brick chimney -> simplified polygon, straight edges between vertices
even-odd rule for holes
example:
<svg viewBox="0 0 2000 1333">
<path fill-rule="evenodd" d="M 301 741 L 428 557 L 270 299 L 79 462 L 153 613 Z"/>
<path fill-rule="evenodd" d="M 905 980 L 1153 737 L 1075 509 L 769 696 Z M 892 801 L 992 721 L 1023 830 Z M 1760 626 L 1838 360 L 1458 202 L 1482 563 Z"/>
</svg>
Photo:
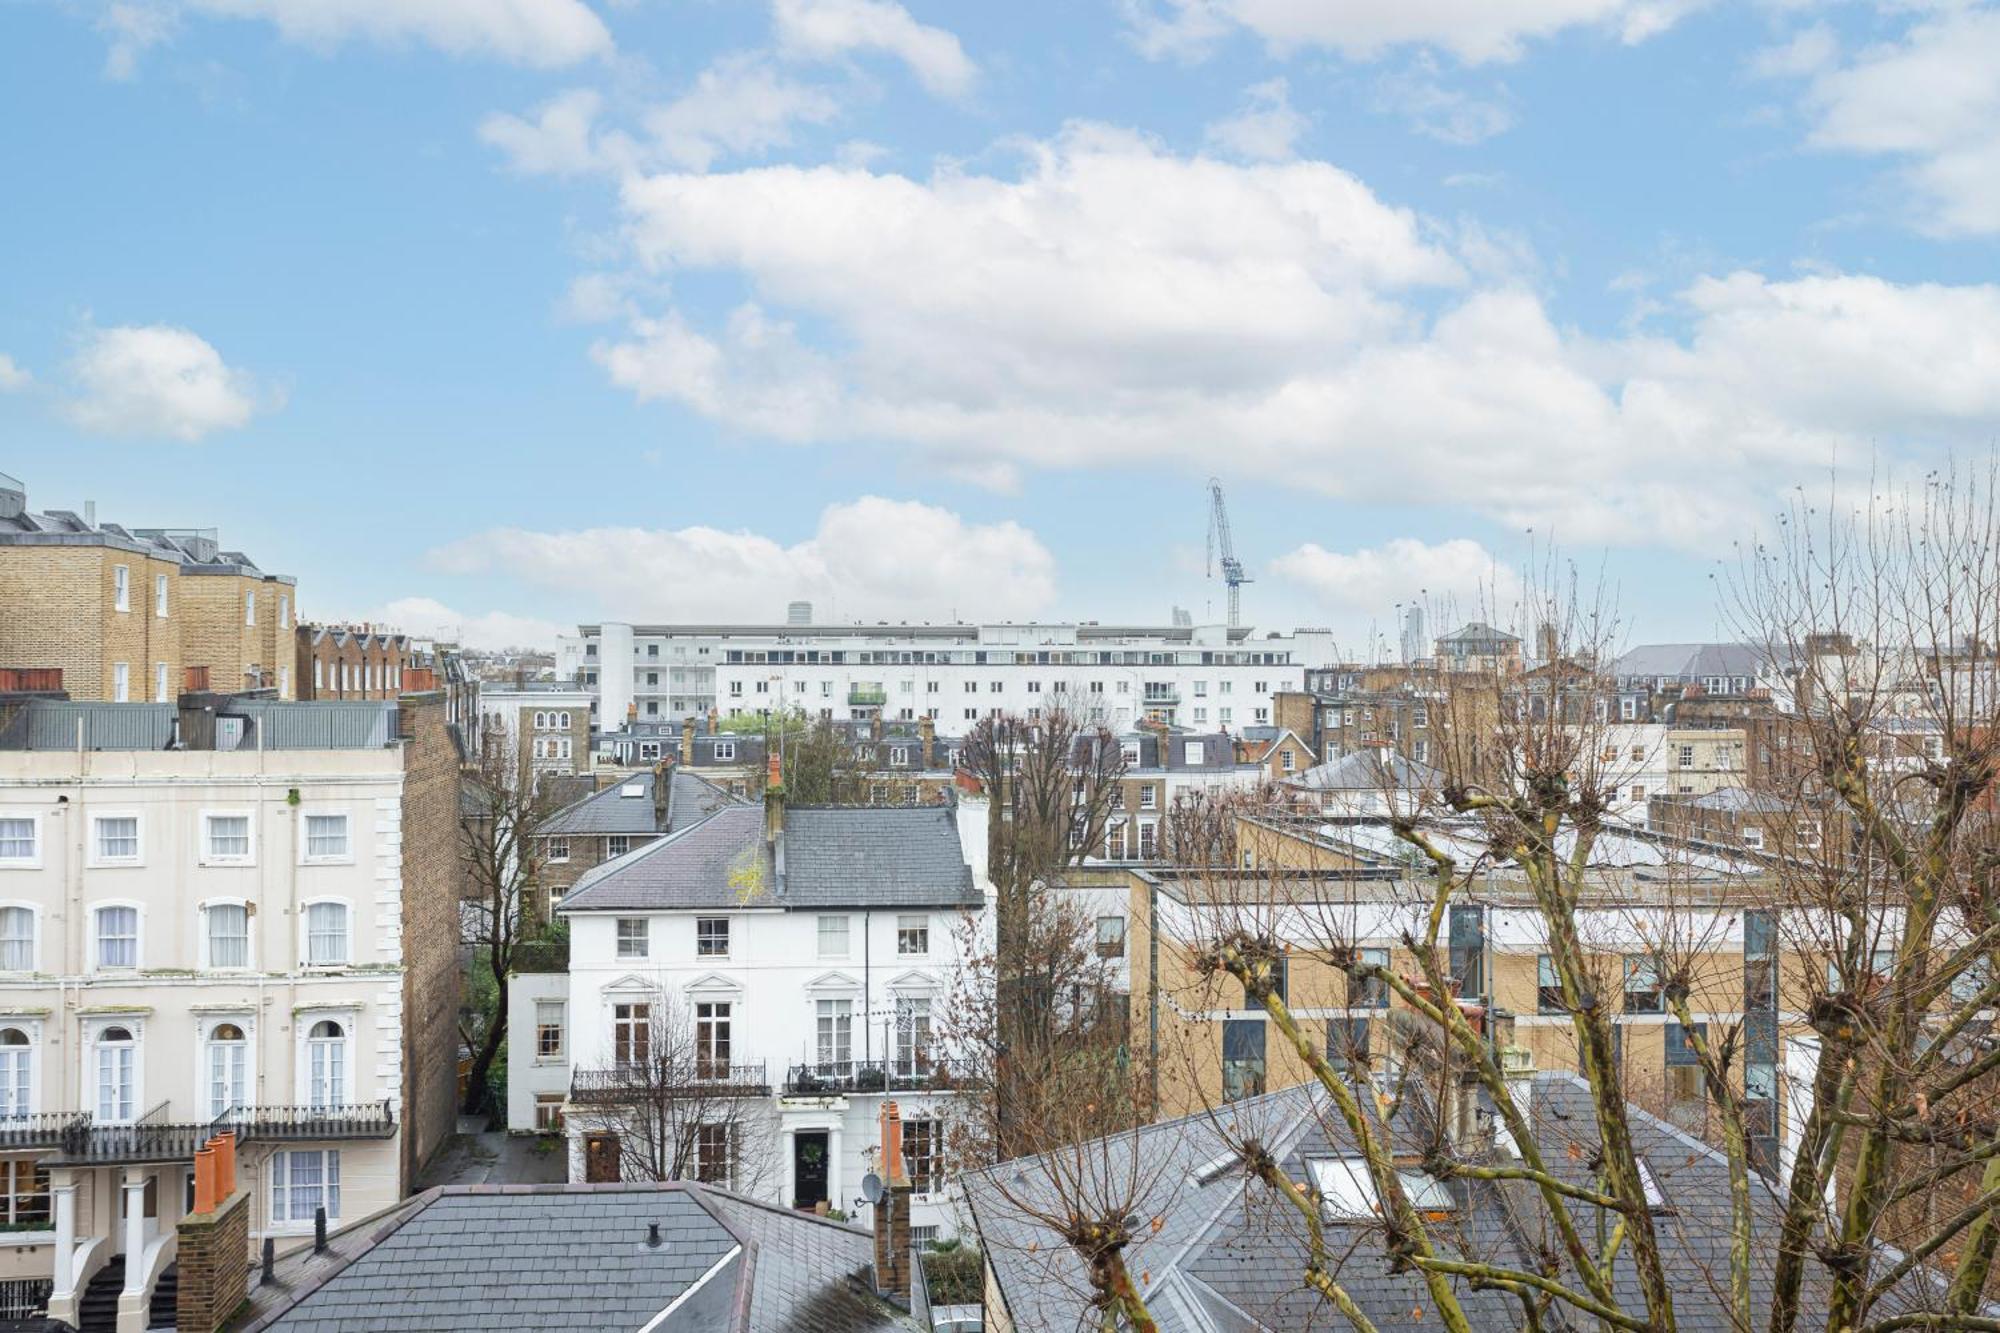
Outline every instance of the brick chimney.
<svg viewBox="0 0 2000 1333">
<path fill-rule="evenodd" d="M 665 832 L 669 826 L 669 806 L 671 783 L 668 766 L 663 760 L 652 766 L 652 802 L 656 831 Z"/>
<path fill-rule="evenodd" d="M 176 1303 L 176 1327 L 194 1333 L 217 1333 L 245 1300 L 248 1291 L 249 1257 L 249 1193 L 237 1188 L 235 1134 L 226 1132 L 211 1138 L 195 1156 L 195 1201 L 193 1210 L 177 1226 L 179 1284 Z"/>
<path fill-rule="evenodd" d="M 919 719 L 918 727 L 921 745 L 921 767 L 928 771 L 936 766 L 936 746 L 935 723 L 927 714 Z"/>
<path fill-rule="evenodd" d="M 885 1101 L 880 1113 L 883 1196 L 874 1208 L 875 1285 L 879 1294 L 907 1305 L 912 1289 L 910 1215 L 913 1186 L 905 1171 L 900 1113 L 896 1101 Z"/>
<path fill-rule="evenodd" d="M 765 818 L 765 834 L 767 845 L 775 845 L 782 831 L 784 814 L 784 795 L 780 757 L 774 750 L 768 757 L 766 786 L 764 790 Z"/>
<path fill-rule="evenodd" d="M 681 743 L 679 757 L 679 762 L 685 765 L 692 765 L 695 733 L 695 722 L 691 714 L 683 719 L 681 734 Z"/>
</svg>

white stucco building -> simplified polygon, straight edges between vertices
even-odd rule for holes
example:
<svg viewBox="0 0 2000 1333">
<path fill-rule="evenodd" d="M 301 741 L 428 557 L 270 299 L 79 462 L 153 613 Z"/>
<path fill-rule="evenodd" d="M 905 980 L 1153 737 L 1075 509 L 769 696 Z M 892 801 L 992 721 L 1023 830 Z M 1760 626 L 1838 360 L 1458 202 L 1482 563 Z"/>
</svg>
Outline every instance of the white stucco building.
<svg viewBox="0 0 2000 1333">
<path fill-rule="evenodd" d="M 959 1073 L 932 1026 L 963 964 L 961 948 L 984 912 L 985 898 L 967 866 L 952 808 L 793 807 L 774 789 L 763 805 L 735 805 L 585 874 L 559 909 L 570 925 L 570 968 L 560 1013 L 551 995 L 523 986 L 522 1032 L 558 1016 L 569 1076 L 564 1115 L 573 1180 L 631 1177 L 639 1154 L 620 1140 L 635 1131 L 619 1109 L 668 1041 L 693 1043 L 698 1082 L 728 1091 L 730 1125 L 702 1138 L 693 1163 L 696 1174 L 787 1205 L 856 1211 L 863 1175 L 873 1169 L 883 1099 L 899 1102 L 916 1190 L 913 1226 L 951 1229 L 939 1112 Z M 522 1051 L 509 1060 L 545 1098 L 544 1073 Z"/>
<path fill-rule="evenodd" d="M 1103 708 L 1104 723 L 1121 732 L 1146 717 L 1186 727 L 1237 730 L 1272 722 L 1272 694 L 1301 689 L 1306 668 L 1333 661 L 1333 638 L 1325 631 L 1301 630 L 1279 636 L 1223 626 L 1126 627 L 1095 624 L 677 625 L 610 623 L 585 625 L 558 644 L 558 675 L 596 693 L 600 724 L 614 727 L 629 716 L 645 722 L 716 713 L 724 717 L 784 707 L 835 720 L 931 720 L 953 735 L 996 710 L 1025 715 L 1065 687 Z"/>
<path fill-rule="evenodd" d="M 145 1330 L 171 1305 L 177 1224 L 190 1203 L 194 1151 L 218 1129 L 238 1132 L 241 1178 L 250 1186 L 251 1247 L 272 1236 L 281 1251 L 310 1241 L 319 1207 L 334 1229 L 398 1201 L 409 1173 L 408 1121 L 420 1095 L 405 1044 L 416 965 L 405 957 L 406 930 L 419 931 L 419 893 L 451 920 L 453 882 L 419 888 L 405 861 L 421 838 L 405 817 L 427 798 L 455 817 L 456 752 L 429 768 L 394 702 L 214 706 L 36 703 L 0 712 L 0 1224 L 0 1277 L 49 1284 L 49 1312 L 86 1329 Z M 431 962 L 445 1014 L 456 1010 L 455 959 L 448 943 Z M 426 1104 L 450 1125 L 450 1083 L 432 1087 Z M 422 837 L 442 838 L 446 868 L 456 832 L 449 822 Z M 449 1079 L 449 1046 L 427 1068 Z"/>
</svg>

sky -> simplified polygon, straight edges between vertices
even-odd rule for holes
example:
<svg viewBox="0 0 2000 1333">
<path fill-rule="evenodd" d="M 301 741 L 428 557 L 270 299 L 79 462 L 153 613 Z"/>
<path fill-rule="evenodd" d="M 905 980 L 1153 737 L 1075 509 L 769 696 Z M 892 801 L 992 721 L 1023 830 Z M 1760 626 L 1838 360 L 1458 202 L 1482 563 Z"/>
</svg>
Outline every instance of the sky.
<svg viewBox="0 0 2000 1333">
<path fill-rule="evenodd" d="M 1397 604 L 1504 610 L 1553 553 L 1615 601 L 1632 642 L 1720 636 L 1715 579 L 1796 495 L 1856 495 L 2000 439 L 2000 6 L 1944 0 L 905 0 L 0 0 L 0 462 L 39 508 L 82 509 L 130 526 L 212 526 L 266 569 L 296 574 L 306 617 L 371 619 L 487 645 L 542 643 L 581 620 L 773 620 L 800 597 L 824 620 L 1222 617 L 1225 596 L 1207 561 L 1209 477 L 1225 487 L 1248 624 L 1332 626 L 1357 656 L 1394 630 Z"/>
</svg>

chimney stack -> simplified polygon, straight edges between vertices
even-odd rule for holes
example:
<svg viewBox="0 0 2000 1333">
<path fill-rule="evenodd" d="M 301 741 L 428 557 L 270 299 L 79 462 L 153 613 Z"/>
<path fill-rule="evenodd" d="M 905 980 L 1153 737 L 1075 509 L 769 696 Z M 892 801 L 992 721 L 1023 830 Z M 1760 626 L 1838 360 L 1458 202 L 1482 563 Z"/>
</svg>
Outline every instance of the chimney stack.
<svg viewBox="0 0 2000 1333">
<path fill-rule="evenodd" d="M 766 786 L 764 792 L 765 814 L 765 833 L 767 845 L 775 845 L 782 831 L 784 814 L 784 792 L 780 756 L 773 750 L 768 756 Z"/>
<path fill-rule="evenodd" d="M 920 760 L 922 768 L 927 771 L 933 769 L 936 764 L 936 745 L 935 722 L 926 714 L 919 719 L 918 727 L 921 744 Z"/>
<path fill-rule="evenodd" d="M 652 771 L 652 801 L 656 830 L 663 833 L 669 828 L 669 806 L 671 783 L 668 766 L 663 760 L 654 764 Z"/>
<path fill-rule="evenodd" d="M 1533 1126 L 1532 1091 L 1536 1070 L 1533 1052 L 1528 1048 L 1512 1044 L 1501 1047 L 1498 1053 L 1501 1070 L 1508 1091 L 1519 1114 L 1529 1125 Z M 1520 1149 L 1511 1136 L 1502 1134 L 1502 1138 L 1508 1150 L 1519 1156 Z"/>
<path fill-rule="evenodd" d="M 176 1226 L 179 1281 L 175 1310 L 175 1327 L 193 1333 L 216 1333 L 238 1309 L 248 1294 L 250 1238 L 248 1193 L 237 1188 L 235 1133 L 227 1132 L 212 1137 L 195 1153 L 194 1207 Z"/>
<path fill-rule="evenodd" d="M 682 724 L 679 762 L 684 765 L 692 765 L 695 730 L 695 723 L 692 714 L 684 718 Z"/>
<path fill-rule="evenodd" d="M 878 1293 L 907 1306 L 912 1290 L 910 1212 L 913 1185 L 905 1172 L 900 1111 L 895 1101 L 885 1101 L 880 1113 L 883 1198 L 874 1206 L 875 1283 Z"/>
</svg>

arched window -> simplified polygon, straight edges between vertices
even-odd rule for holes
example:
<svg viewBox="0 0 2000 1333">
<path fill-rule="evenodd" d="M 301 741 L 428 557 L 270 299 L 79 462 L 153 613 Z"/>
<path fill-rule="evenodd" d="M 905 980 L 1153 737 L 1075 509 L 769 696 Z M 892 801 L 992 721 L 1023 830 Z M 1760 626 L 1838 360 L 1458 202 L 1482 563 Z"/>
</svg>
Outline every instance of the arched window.
<svg viewBox="0 0 2000 1333">
<path fill-rule="evenodd" d="M 308 905 L 306 911 L 307 939 L 306 961 L 311 966 L 338 966 L 347 964 L 350 960 L 348 923 L 349 917 L 347 906 L 339 902 L 316 902 Z"/>
<path fill-rule="evenodd" d="M 207 1097 L 209 1118 L 214 1119 L 247 1104 L 247 1040 L 243 1029 L 233 1023 L 224 1022 L 217 1025 L 209 1035 L 207 1050 Z"/>
<path fill-rule="evenodd" d="M 19 1028 L 8 1027 L 0 1030 L 0 1119 L 20 1119 L 32 1113 L 31 1071 L 32 1044 L 28 1035 Z"/>
<path fill-rule="evenodd" d="M 96 1047 L 97 1084 L 97 1119 L 109 1123 L 129 1123 L 136 1113 L 136 1044 L 130 1029 L 120 1026 L 109 1026 L 99 1032 Z"/>
<path fill-rule="evenodd" d="M 309 1104 L 317 1109 L 346 1104 L 346 1034 L 341 1024 L 333 1020 L 321 1020 L 311 1027 L 307 1043 L 307 1071 Z"/>
<path fill-rule="evenodd" d="M 537 711 L 533 716 L 533 727 L 538 730 L 543 730 L 547 729 L 547 713 Z"/>
<path fill-rule="evenodd" d="M 0 971 L 32 971 L 34 964 L 34 912 L 26 907 L 0 908 Z"/>
<path fill-rule="evenodd" d="M 568 730 L 571 725 L 571 714 L 566 711 L 558 714 L 558 728 L 562 730 Z"/>
</svg>

